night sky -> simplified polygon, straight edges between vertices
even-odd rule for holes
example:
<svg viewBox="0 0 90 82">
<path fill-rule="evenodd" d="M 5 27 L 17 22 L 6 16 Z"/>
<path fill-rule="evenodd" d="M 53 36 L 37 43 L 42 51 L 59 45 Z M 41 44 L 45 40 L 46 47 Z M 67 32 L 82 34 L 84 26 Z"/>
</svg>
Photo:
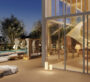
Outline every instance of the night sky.
<svg viewBox="0 0 90 82">
<path fill-rule="evenodd" d="M 31 30 L 33 25 L 37 20 L 41 20 L 41 0 L 0 0 L 0 20 L 4 19 L 2 18 L 10 17 L 12 14 L 20 20 L 23 21 L 25 25 L 25 29 L 27 32 L 28 34 Z"/>
</svg>

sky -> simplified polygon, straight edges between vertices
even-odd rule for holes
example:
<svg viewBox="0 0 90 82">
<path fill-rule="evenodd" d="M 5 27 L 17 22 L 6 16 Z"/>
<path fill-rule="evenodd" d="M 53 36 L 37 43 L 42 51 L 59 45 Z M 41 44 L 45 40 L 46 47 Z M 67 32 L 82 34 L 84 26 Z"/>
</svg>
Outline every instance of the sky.
<svg viewBox="0 0 90 82">
<path fill-rule="evenodd" d="M 30 33 L 30 32 L 33 28 L 34 23 L 39 20 L 41 20 L 41 0 L 0 0 L 0 20 L 4 19 L 2 18 L 10 17 L 12 14 L 20 20 L 24 22 L 26 32 L 29 33 Z"/>
</svg>

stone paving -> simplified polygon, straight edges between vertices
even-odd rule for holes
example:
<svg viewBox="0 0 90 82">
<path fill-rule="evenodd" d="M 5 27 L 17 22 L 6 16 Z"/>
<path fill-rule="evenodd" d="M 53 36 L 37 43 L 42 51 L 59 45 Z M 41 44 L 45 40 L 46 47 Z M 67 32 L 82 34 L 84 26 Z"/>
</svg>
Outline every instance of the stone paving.
<svg viewBox="0 0 90 82">
<path fill-rule="evenodd" d="M 0 78 L 0 82 L 90 82 L 90 75 L 86 74 L 78 73 L 74 72 L 70 72 L 61 70 L 55 70 L 55 69 L 52 71 L 45 71 L 43 67 L 42 66 L 41 62 L 41 58 L 34 58 L 36 59 L 28 60 L 29 61 L 21 60 L 11 61 L 3 63 L 0 63 L 0 65 L 17 65 L 19 69 L 19 72 L 17 74 L 6 76 L 2 78 Z"/>
</svg>

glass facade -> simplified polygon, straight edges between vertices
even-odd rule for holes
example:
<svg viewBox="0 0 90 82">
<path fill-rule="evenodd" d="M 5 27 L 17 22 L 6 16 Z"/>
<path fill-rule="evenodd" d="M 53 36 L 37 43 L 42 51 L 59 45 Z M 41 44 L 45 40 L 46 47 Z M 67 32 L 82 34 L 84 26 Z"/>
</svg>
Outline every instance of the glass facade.
<svg viewBox="0 0 90 82">
<path fill-rule="evenodd" d="M 66 15 L 70 14 L 74 14 L 83 12 L 88 11 L 89 11 L 88 2 L 90 1 L 86 0 L 45 0 L 46 5 L 45 10 L 46 13 L 47 11 L 46 16 L 47 17 L 58 16 L 63 15 L 65 15 L 68 14 Z M 85 5 L 86 4 L 88 5 Z M 48 13 L 48 14 L 47 15 L 47 13 Z"/>
<path fill-rule="evenodd" d="M 90 73 L 90 56 L 89 58 L 90 52 L 90 24 L 89 26 L 90 18 L 90 8 L 88 4 L 90 2 L 87 0 L 51 0 L 52 4 L 52 12 L 51 16 L 47 16 L 46 20 L 46 26 L 45 25 L 44 29 L 46 28 L 46 37 L 45 39 L 47 40 L 45 45 L 42 47 L 46 47 L 46 51 L 47 51 L 44 57 L 46 59 L 48 59 L 44 61 L 48 61 L 50 63 L 48 64 L 53 64 L 53 67 L 57 69 L 62 69 L 71 71 L 87 73 Z"/>
</svg>

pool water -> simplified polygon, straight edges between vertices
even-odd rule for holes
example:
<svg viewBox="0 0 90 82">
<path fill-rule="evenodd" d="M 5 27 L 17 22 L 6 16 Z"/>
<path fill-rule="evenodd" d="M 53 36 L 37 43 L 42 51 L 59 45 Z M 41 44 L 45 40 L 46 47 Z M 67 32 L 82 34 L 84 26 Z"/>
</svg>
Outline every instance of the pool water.
<svg viewBox="0 0 90 82">
<path fill-rule="evenodd" d="M 27 49 L 20 49 L 18 50 L 14 50 L 4 51 L 0 51 L 0 55 L 7 54 L 11 54 L 16 52 L 16 53 L 20 52 L 25 53 L 27 53 Z"/>
</svg>

